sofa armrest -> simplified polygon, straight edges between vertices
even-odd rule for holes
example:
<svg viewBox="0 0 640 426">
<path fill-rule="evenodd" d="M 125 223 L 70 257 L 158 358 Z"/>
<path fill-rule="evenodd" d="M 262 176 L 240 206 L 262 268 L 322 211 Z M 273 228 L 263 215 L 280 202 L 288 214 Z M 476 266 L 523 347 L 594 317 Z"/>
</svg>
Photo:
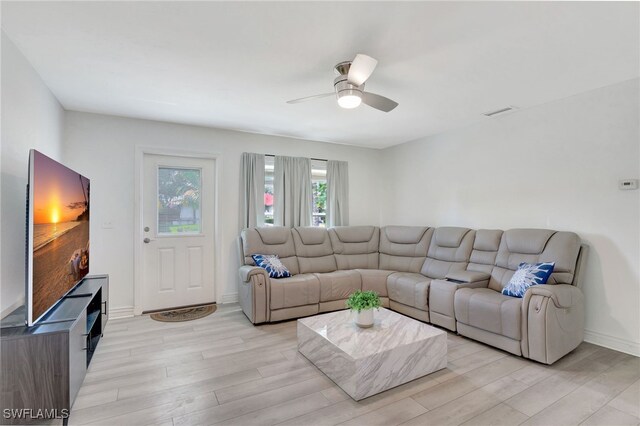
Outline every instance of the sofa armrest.
<svg viewBox="0 0 640 426">
<path fill-rule="evenodd" d="M 522 336 L 521 347 L 523 356 L 542 363 L 551 364 L 573 350 L 582 342 L 584 335 L 584 297 L 580 289 L 574 286 L 565 284 L 557 284 L 555 285 L 536 285 L 529 288 L 524 296 L 522 304 Z"/>
<path fill-rule="evenodd" d="M 266 270 L 260 267 L 249 265 L 242 265 L 239 270 L 240 278 L 242 282 L 247 283 L 253 275 L 260 274 L 264 275 L 268 279 L 269 277 Z"/>
<path fill-rule="evenodd" d="M 549 298 L 557 308 L 565 309 L 570 308 L 583 301 L 584 297 L 581 291 L 576 286 L 564 284 L 548 285 L 544 285 L 538 285 L 532 286 L 526 291 L 532 295 L 537 295 Z"/>
<path fill-rule="evenodd" d="M 490 274 L 484 272 L 472 271 L 466 271 L 452 271 L 447 274 L 446 277 L 447 280 L 455 281 L 464 283 L 468 283 L 482 281 L 488 281 L 490 277 Z"/>
<path fill-rule="evenodd" d="M 262 268 L 248 265 L 243 265 L 239 270 L 240 281 L 238 290 L 240 307 L 251 322 L 255 324 L 267 322 L 269 319 L 269 311 L 270 289 L 269 287 L 270 279 L 266 271 Z"/>
</svg>

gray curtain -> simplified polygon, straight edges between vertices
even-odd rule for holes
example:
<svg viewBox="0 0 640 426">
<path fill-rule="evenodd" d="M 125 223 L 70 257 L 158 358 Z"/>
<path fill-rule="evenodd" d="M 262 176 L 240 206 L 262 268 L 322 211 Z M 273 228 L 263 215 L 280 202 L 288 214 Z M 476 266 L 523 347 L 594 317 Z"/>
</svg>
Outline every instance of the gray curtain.
<svg viewBox="0 0 640 426">
<path fill-rule="evenodd" d="M 311 225 L 312 203 L 311 163 L 309 158 L 305 158 L 281 156 L 275 156 L 274 171 L 274 219 L 275 225 L 291 227 Z"/>
<path fill-rule="evenodd" d="M 348 163 L 344 161 L 338 161 L 328 160 L 327 165 L 327 223 L 329 227 L 338 226 L 347 226 L 349 223 L 349 212 L 348 208 L 349 192 Z"/>
<path fill-rule="evenodd" d="M 240 229 L 264 225 L 264 204 L 265 182 L 265 159 L 264 154 L 246 153 L 246 152 L 241 155 L 240 180 Z"/>
</svg>

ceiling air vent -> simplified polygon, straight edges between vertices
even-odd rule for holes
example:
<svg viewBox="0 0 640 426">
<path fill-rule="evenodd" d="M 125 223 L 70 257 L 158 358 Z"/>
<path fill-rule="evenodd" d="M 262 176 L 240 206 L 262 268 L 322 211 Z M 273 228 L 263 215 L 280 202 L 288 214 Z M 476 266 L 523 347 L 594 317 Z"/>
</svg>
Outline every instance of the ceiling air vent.
<svg viewBox="0 0 640 426">
<path fill-rule="evenodd" d="M 511 112 L 517 109 L 516 107 L 512 106 L 508 106 L 492 111 L 481 114 L 488 117 L 492 117 L 510 112 Z"/>
</svg>

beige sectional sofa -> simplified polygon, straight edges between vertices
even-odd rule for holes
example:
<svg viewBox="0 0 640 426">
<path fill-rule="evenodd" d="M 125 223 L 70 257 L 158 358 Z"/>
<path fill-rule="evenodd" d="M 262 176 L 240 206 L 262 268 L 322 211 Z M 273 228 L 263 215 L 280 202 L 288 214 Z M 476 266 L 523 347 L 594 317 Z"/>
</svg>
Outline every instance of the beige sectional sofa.
<svg viewBox="0 0 640 426">
<path fill-rule="evenodd" d="M 578 285 L 586 248 L 575 233 L 536 229 L 485 230 L 451 227 L 353 226 L 327 229 L 306 227 L 298 228 L 269 227 L 245 229 L 241 232 L 240 249 L 244 264 L 240 269 L 239 299 L 243 311 L 254 324 L 278 321 L 342 309 L 348 296 L 356 290 L 373 290 L 379 293 L 384 306 L 408 316 L 440 326 L 512 353 L 544 363 L 551 364 L 578 346 L 583 339 L 584 299 Z M 517 269 L 520 262 L 544 262 L 555 262 L 554 272 L 546 285 L 532 286 L 522 298 L 503 296 L 501 291 Z M 289 278 L 271 279 L 264 269 L 254 266 L 253 254 L 276 254 L 293 275 Z"/>
</svg>

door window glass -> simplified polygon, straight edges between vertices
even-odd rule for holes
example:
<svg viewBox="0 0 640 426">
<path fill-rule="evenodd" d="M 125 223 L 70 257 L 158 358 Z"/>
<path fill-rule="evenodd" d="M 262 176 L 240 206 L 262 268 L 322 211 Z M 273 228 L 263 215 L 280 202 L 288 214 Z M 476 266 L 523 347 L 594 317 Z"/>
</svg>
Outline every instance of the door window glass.
<svg viewBox="0 0 640 426">
<path fill-rule="evenodd" d="M 195 169 L 163 167 L 159 167 L 158 172 L 158 234 L 170 235 L 181 234 L 201 234 L 201 169 Z"/>
</svg>

